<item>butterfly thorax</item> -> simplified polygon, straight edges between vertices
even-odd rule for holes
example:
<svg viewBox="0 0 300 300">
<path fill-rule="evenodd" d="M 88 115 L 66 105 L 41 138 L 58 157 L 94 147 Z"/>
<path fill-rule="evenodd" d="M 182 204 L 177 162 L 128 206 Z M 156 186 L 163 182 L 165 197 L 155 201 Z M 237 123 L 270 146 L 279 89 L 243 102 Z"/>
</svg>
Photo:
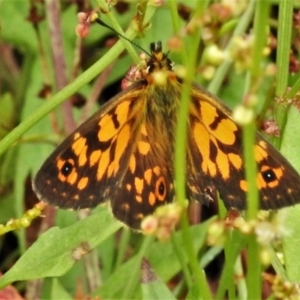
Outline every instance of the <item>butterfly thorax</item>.
<svg viewBox="0 0 300 300">
<path fill-rule="evenodd" d="M 179 83 L 176 75 L 172 69 L 173 64 L 166 54 L 162 52 L 162 48 L 161 41 L 157 43 L 151 43 L 150 48 L 151 52 L 151 56 L 147 63 L 147 67 L 146 72 L 143 77 L 146 81 L 146 87 L 144 94 L 147 99 L 147 112 L 151 111 L 161 116 L 167 121 L 168 119 L 177 120 L 176 116 L 179 104 L 180 94 L 181 87 Z"/>
</svg>

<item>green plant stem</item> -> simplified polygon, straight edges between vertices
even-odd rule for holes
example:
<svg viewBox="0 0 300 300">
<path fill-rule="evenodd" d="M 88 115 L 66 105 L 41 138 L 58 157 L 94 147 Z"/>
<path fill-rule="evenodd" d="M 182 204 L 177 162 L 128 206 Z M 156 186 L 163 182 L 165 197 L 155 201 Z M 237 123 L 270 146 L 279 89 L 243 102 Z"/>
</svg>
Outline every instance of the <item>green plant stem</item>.
<svg viewBox="0 0 300 300">
<path fill-rule="evenodd" d="M 109 7 L 106 0 L 96 0 L 96 3 L 97 2 L 99 7 L 100 7 L 105 11 L 106 11 L 105 15 L 109 20 L 111 24 L 113 29 L 116 33 L 121 35 L 120 41 L 123 43 L 124 47 L 132 58 L 137 64 L 139 62 L 139 58 L 135 50 L 134 49 L 133 44 L 128 41 L 127 38 L 130 40 L 134 38 L 129 38 L 127 34 L 125 34 L 122 28 Z M 127 37 L 126 38 L 126 39 L 121 37 L 123 36 Z M 100 14 L 100 18 L 101 20 L 101 16 Z"/>
<path fill-rule="evenodd" d="M 245 11 L 241 17 L 234 31 L 231 39 L 228 44 L 224 50 L 225 52 L 229 51 L 233 47 L 234 39 L 238 36 L 244 33 L 247 29 L 252 21 L 255 5 L 256 0 L 250 0 L 246 10 Z M 232 60 L 225 60 L 218 68 L 215 74 L 213 79 L 210 83 L 207 88 L 211 93 L 216 94 L 218 91 L 232 64 Z"/>
<path fill-rule="evenodd" d="M 241 259 L 241 255 L 239 255 L 236 259 L 235 264 L 235 268 L 234 266 L 235 271 L 235 275 L 237 278 L 237 284 L 236 282 L 237 287 L 238 299 L 242 300 L 247 299 L 247 288 L 246 283 L 244 277 L 244 272 Z M 230 298 L 233 299 L 235 298 Z"/>
<path fill-rule="evenodd" d="M 279 1 L 279 8 L 278 31 L 277 47 L 276 66 L 278 70 L 276 81 L 276 96 L 281 99 L 287 91 L 288 80 L 289 72 L 289 67 L 290 49 L 292 34 L 293 7 L 293 2 L 295 2 L 291 0 Z M 283 133 L 287 120 L 287 111 L 286 107 L 282 106 L 278 106 L 276 113 L 276 119 L 280 127 Z M 278 138 L 275 142 L 277 147 L 280 147 L 281 140 Z"/>
<path fill-rule="evenodd" d="M 255 124 L 252 122 L 243 127 L 243 144 L 244 154 L 245 176 L 247 184 L 247 220 L 255 219 L 257 215 L 259 203 L 258 200 L 259 196 L 256 182 L 257 172 L 257 167 L 256 162 L 254 158 L 254 153 L 253 149 L 255 141 L 256 134 L 255 129 Z"/>
<path fill-rule="evenodd" d="M 268 247 L 268 251 L 272 254 L 272 266 L 274 269 L 277 275 L 278 275 L 283 279 L 281 280 L 287 281 L 288 279 L 288 277 L 285 268 L 282 264 L 282 263 L 278 257 L 273 247 L 270 244 L 270 247 Z"/>
<path fill-rule="evenodd" d="M 131 232 L 128 230 L 124 228 L 122 231 L 121 239 L 119 244 L 118 249 L 117 256 L 114 268 L 115 270 L 119 268 L 123 262 L 124 257 L 125 259 L 126 250 L 129 244 L 129 240 L 131 235 Z"/>
<path fill-rule="evenodd" d="M 279 1 L 279 8 L 278 31 L 278 38 L 276 62 L 277 67 L 280 72 L 277 72 L 276 89 L 276 96 L 283 96 L 286 92 L 287 85 L 288 81 L 289 72 L 288 68 L 290 55 L 289 56 L 290 47 L 287 47 L 287 45 L 291 45 L 292 22 L 293 20 L 293 0 L 287 0 L 283 1 Z"/>
<path fill-rule="evenodd" d="M 253 149 L 255 144 L 256 138 L 255 126 L 254 122 L 252 122 L 243 127 L 243 143 L 245 167 L 245 175 L 247 183 L 247 219 L 249 220 L 256 219 L 259 206 L 259 196 L 256 179 L 257 177 L 257 164 L 254 157 L 254 153 Z M 255 9 L 254 28 L 253 32 L 255 37 L 252 55 L 252 60 L 253 62 L 250 71 L 251 77 L 249 85 L 250 85 L 250 94 L 257 94 L 257 82 L 259 79 L 261 72 L 261 64 L 263 52 L 263 49 L 267 43 L 267 32 L 269 9 L 269 3 L 266 1 L 257 1 Z M 259 299 L 261 296 L 261 265 L 259 257 L 259 246 L 256 240 L 256 235 L 252 234 L 249 238 L 247 247 L 248 253 L 247 265 L 248 269 L 246 279 L 248 291 L 248 299 Z"/>
<path fill-rule="evenodd" d="M 268 31 L 268 19 L 270 7 L 268 1 L 257 1 L 255 9 L 254 22 L 253 33 L 255 38 L 252 53 L 252 58 L 251 70 L 251 75 L 254 79 L 261 75 L 261 63 L 263 56 L 263 48 L 267 45 Z"/>
<path fill-rule="evenodd" d="M 219 284 L 216 296 L 216 299 L 223 299 L 227 290 L 228 290 L 229 299 L 235 299 L 232 295 L 234 288 L 234 281 L 231 279 L 234 278 L 234 271 L 232 266 L 234 265 L 235 254 L 232 248 L 232 246 L 233 238 L 231 234 L 227 237 L 224 247 L 225 258 L 225 262 L 220 280 L 219 279 Z"/>
<path fill-rule="evenodd" d="M 300 77 L 299 75 L 297 80 L 296 80 L 291 88 L 286 95 L 286 98 L 287 100 L 294 97 L 299 91 L 300 89 Z"/>
<path fill-rule="evenodd" d="M 178 11 L 177 2 L 174 0 L 170 0 L 169 3 L 170 10 L 172 17 L 173 26 L 174 30 L 175 33 L 179 33 L 180 29 L 180 25 Z"/>
<path fill-rule="evenodd" d="M 249 236 L 249 243 L 247 249 L 248 250 L 247 255 L 247 262 L 248 260 L 247 269 L 248 267 L 246 279 L 248 291 L 248 295 L 247 298 L 250 299 L 261 299 L 261 287 L 262 283 L 261 276 L 261 270 L 262 272 L 261 265 L 259 255 L 259 246 L 256 240 L 256 236 L 257 235 L 253 234 Z"/>
<path fill-rule="evenodd" d="M 245 175 L 247 183 L 247 219 L 249 220 L 256 219 L 259 206 L 259 196 L 256 179 L 257 177 L 257 164 L 254 157 L 254 151 L 253 151 L 256 139 L 255 124 L 256 123 L 252 122 L 243 127 L 243 143 L 245 167 Z M 267 29 L 269 10 L 269 3 L 266 1 L 257 1 L 255 9 L 254 28 L 253 32 L 255 37 L 252 55 L 252 63 L 250 71 L 251 77 L 249 84 L 250 88 L 250 94 L 257 94 L 257 82 L 259 79 L 261 72 L 261 64 L 263 52 L 263 49 L 267 43 Z M 259 247 L 254 233 L 249 238 L 248 249 L 248 270 L 246 279 L 248 290 L 248 298 L 252 299 L 261 298 L 261 265 L 259 257 Z"/>
<path fill-rule="evenodd" d="M 177 1 L 173 0 L 170 0 L 169 4 L 171 13 L 173 26 L 174 30 L 174 33 L 179 35 L 180 30 L 180 26 L 179 17 L 177 6 Z M 185 62 L 188 60 L 186 48 L 184 46 L 181 52 L 182 61 Z"/>
<path fill-rule="evenodd" d="M 197 290 L 198 294 L 198 297 L 205 299 L 212 299 L 211 295 L 206 279 L 205 273 L 200 268 L 194 248 L 192 241 L 192 237 L 189 228 L 189 226 L 187 214 L 183 214 L 181 221 L 182 235 L 183 244 L 189 260 L 189 264 L 195 281 L 195 286 Z"/>
<path fill-rule="evenodd" d="M 190 95 L 196 62 L 198 48 L 200 39 L 200 35 L 195 32 L 189 39 L 189 49 L 185 49 L 186 53 L 189 53 L 189 59 L 184 62 L 186 69 L 186 76 L 182 88 L 181 100 L 179 110 L 176 134 L 175 151 L 175 170 L 176 196 L 177 200 L 180 205 L 184 206 L 186 197 L 185 192 L 186 159 L 187 127 L 188 126 L 187 119 L 189 108 Z M 189 264 L 195 279 L 195 286 L 198 293 L 198 297 L 202 297 L 209 300 L 211 297 L 210 291 L 206 281 L 205 275 L 199 267 L 190 232 L 187 215 L 186 213 L 182 215 L 181 223 L 183 243 L 189 259 Z M 200 1 L 195 12 L 195 17 L 202 16 L 206 3 Z M 185 55 L 183 55 L 184 60 Z"/>
<path fill-rule="evenodd" d="M 177 256 L 180 262 L 186 283 L 190 290 L 193 284 L 192 277 L 186 263 L 186 258 L 185 260 L 184 252 L 182 248 L 182 243 L 178 243 L 180 242 L 175 238 L 174 234 L 172 234 L 171 239 L 172 239 L 172 243 Z"/>
<path fill-rule="evenodd" d="M 196 62 L 198 48 L 200 39 L 200 35 L 195 34 L 189 38 L 190 45 L 189 46 L 189 59 L 184 62 L 186 69 L 186 75 L 184 79 L 184 83 L 182 85 L 181 98 L 178 116 L 178 119 L 176 131 L 175 152 L 175 166 L 176 196 L 178 202 L 184 207 L 186 197 L 185 193 L 185 189 L 186 157 L 187 130 L 188 126 L 187 118 L 189 110 L 190 97 Z M 200 7 L 198 11 L 203 11 L 204 8 Z M 187 53 L 187 49 L 183 52 Z M 185 58 L 185 55 L 182 56 Z"/>
</svg>

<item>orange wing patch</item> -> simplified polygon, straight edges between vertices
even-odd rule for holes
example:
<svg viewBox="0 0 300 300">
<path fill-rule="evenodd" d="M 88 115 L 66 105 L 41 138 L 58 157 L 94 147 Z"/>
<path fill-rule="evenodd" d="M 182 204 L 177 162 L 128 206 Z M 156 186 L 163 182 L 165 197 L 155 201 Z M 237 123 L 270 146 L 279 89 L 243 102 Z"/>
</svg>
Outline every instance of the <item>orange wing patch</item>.
<svg viewBox="0 0 300 300">
<path fill-rule="evenodd" d="M 80 179 L 77 186 L 78 188 L 78 189 L 82 190 L 86 188 L 88 185 L 89 179 L 88 177 L 84 177 Z"/>
<path fill-rule="evenodd" d="M 113 113 L 104 115 L 100 120 L 98 124 L 100 128 L 98 135 L 99 141 L 103 142 L 111 140 L 111 139 L 117 135 L 119 131 L 128 120 L 128 115 L 130 103 L 130 101 L 125 101 L 123 102 L 118 105 Z M 103 128 L 103 130 L 100 129 Z"/>
<path fill-rule="evenodd" d="M 220 118 L 220 114 L 218 112 L 216 107 L 207 102 L 202 101 L 200 105 L 200 110 L 201 120 L 203 124 L 210 134 L 211 134 L 218 140 L 224 144 L 229 145 L 233 145 L 236 139 L 235 135 L 234 133 L 238 130 L 237 126 L 231 119 L 227 118 Z"/>
<path fill-rule="evenodd" d="M 114 155 L 114 160 L 110 161 L 109 155 L 108 158 L 110 164 L 108 168 L 108 176 L 111 177 L 113 173 L 114 177 L 118 171 L 120 167 L 120 160 L 125 151 L 125 150 L 128 146 L 128 144 L 130 137 L 131 132 L 130 128 L 131 127 L 127 124 L 123 126 L 116 138 L 116 143 Z M 107 151 L 108 153 L 112 150 L 108 149 Z M 111 142 L 114 142 L 114 138 L 113 141 Z M 100 168 L 100 163 L 99 166 Z"/>
<path fill-rule="evenodd" d="M 239 130 L 237 126 L 231 119 L 220 114 L 216 107 L 213 106 L 209 103 L 204 101 L 199 104 L 200 117 L 199 119 L 197 111 L 192 111 L 194 117 L 197 121 L 192 125 L 193 127 L 192 133 L 198 149 L 202 157 L 202 163 L 201 167 L 202 171 L 210 176 L 215 177 L 220 174 L 223 179 L 226 180 L 230 177 L 230 170 L 231 166 L 240 171 L 242 167 L 242 160 L 240 156 L 233 152 L 225 152 L 220 145 L 224 145 L 229 151 L 229 146 L 233 146 L 236 141 L 236 132 Z"/>
</svg>

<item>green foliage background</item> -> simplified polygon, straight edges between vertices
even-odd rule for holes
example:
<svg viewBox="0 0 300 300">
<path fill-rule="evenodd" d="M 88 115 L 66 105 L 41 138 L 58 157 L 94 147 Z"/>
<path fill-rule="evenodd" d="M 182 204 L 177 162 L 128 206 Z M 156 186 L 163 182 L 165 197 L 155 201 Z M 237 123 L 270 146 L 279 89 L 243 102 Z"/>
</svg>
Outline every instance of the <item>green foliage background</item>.
<svg viewBox="0 0 300 300">
<path fill-rule="evenodd" d="M 206 238 L 209 226 L 216 218 L 190 227 L 183 225 L 169 241 L 162 243 L 153 238 L 130 232 L 111 216 L 106 205 L 94 210 L 91 216 L 79 221 L 76 212 L 58 210 L 54 221 L 55 226 L 43 232 L 29 249 L 25 228 L 14 231 L 18 241 L 18 249 L 2 260 L 1 270 L 9 270 L 0 280 L 0 289 L 16 281 L 25 281 L 27 285 L 21 285 L 20 289 L 28 294 L 35 292 L 42 298 L 71 299 L 82 290 L 84 294 L 108 299 L 119 298 L 168 299 L 183 297 L 190 299 L 224 298 L 226 292 L 229 299 L 261 298 L 262 284 L 261 274 L 266 268 L 261 261 L 261 246 L 257 243 L 255 234 L 244 235 L 236 229 L 224 236 L 224 243 L 208 247 Z M 30 180 L 45 159 L 64 136 L 63 113 L 60 104 L 75 93 L 80 93 L 88 98 L 93 89 L 94 79 L 115 61 L 113 69 L 105 79 L 106 86 L 123 77 L 133 61 L 139 61 L 134 47 L 122 39 L 108 50 L 101 42 L 110 32 L 95 25 L 83 43 L 89 57 L 86 68 L 79 69 L 79 75 L 74 76 L 76 52 L 79 44 L 78 38 L 75 34 L 77 7 L 65 1 L 60 2 L 59 18 L 60 24 L 54 24 L 48 17 L 37 24 L 41 41 L 28 18 L 31 1 L 5 1 L 0 3 L 1 38 L 0 43 L 2 55 L 0 59 L 1 84 L 0 91 L 0 189 L 0 223 L 4 224 L 12 218 L 20 218 L 25 211 L 24 200 L 30 188 Z M 189 74 L 234 109 L 244 95 L 254 90 L 258 98 L 257 112 L 261 114 L 275 97 L 285 100 L 296 98 L 299 86 L 298 74 L 289 73 L 289 63 L 291 39 L 296 39 L 299 29 L 292 24 L 293 11 L 299 7 L 297 1 L 266 1 L 248 1 L 243 13 L 227 21 L 216 32 L 221 39 L 225 34 L 224 49 L 233 47 L 234 36 L 244 36 L 250 31 L 260 38 L 253 48 L 253 65 L 239 73 L 234 67 L 234 61 L 229 59 L 217 66 L 211 82 L 204 79 L 200 72 Z M 151 41 L 161 40 L 166 50 L 170 38 L 185 26 L 186 22 L 176 16 L 177 1 L 165 1 L 164 6 L 154 6 L 152 1 L 129 1 L 128 9 L 122 14 L 118 13 L 113 6 L 109 9 L 104 1 L 96 0 L 88 3 L 92 8 L 105 7 L 109 13 L 101 14 L 101 18 L 116 29 L 126 28 L 126 36 L 146 50 Z M 282 210 L 278 218 L 289 234 L 279 240 L 284 258 L 284 266 L 274 254 L 269 261 L 282 280 L 300 281 L 299 255 L 298 251 L 300 236 L 298 232 L 300 210 L 299 206 Z M 295 105 L 270 105 L 276 108 L 272 113 L 281 128 L 281 138 L 272 140 L 296 169 L 300 172 L 300 129 L 299 112 Z M 63 57 L 66 64 L 64 70 L 69 84 L 59 91 L 55 86 L 55 72 L 52 61 L 52 46 L 49 34 L 50 26 L 56 26 L 62 31 L 63 45 Z M 202 270 L 221 250 L 225 250 L 225 263 L 214 296 L 210 292 Z M 277 32 L 276 58 L 277 72 L 267 76 L 263 69 L 273 58 L 260 55 L 269 38 L 269 32 Z M 234 268 L 242 249 L 246 249 L 248 272 L 242 280 L 236 284 Z M 156 272 L 152 280 L 140 281 L 141 260 L 145 256 L 151 265 L 145 273 Z M 188 5 L 195 13 L 201 15 L 212 3 L 208 1 L 189 1 Z M 171 51 L 169 57 L 193 70 L 193 56 L 185 61 L 184 56 Z M 5 52 L 6 47 L 15 51 L 17 68 L 7 68 Z M 50 101 L 43 101 L 38 95 L 45 83 L 52 86 Z M 140 12 L 147 27 L 137 32 L 133 19 Z M 71 114 L 78 123 L 82 112 L 75 108 L 68 108 L 67 114 Z M 41 4 L 36 3 L 38 10 L 47 16 L 54 14 Z M 53 120 L 49 115 L 53 110 L 58 123 L 59 135 L 53 129 Z M 191 49 L 198 49 L 197 41 L 193 35 L 188 44 Z M 204 57 L 194 57 L 199 59 L 199 71 L 207 66 Z M 279 10 L 278 21 L 270 13 Z M 275 253 L 273 246 L 269 244 L 268 253 Z M 177 279 L 170 289 L 171 281 L 177 274 Z M 0 247 L 5 248 L 4 237 L 2 237 Z M 43 278 L 39 285 L 29 284 Z M 44 57 L 39 50 L 39 45 L 43 45 Z M 125 48 L 129 54 L 119 57 Z M 45 0 L 48 9 L 52 3 Z M 193 33 L 200 39 L 200 32 Z M 197 48 L 193 48 L 190 43 L 195 43 Z M 94 105 L 90 113 L 98 108 Z M 209 45 L 202 43 L 203 49 Z M 271 292 L 270 299 L 276 297 Z M 288 87 L 292 88 L 287 94 Z"/>
</svg>

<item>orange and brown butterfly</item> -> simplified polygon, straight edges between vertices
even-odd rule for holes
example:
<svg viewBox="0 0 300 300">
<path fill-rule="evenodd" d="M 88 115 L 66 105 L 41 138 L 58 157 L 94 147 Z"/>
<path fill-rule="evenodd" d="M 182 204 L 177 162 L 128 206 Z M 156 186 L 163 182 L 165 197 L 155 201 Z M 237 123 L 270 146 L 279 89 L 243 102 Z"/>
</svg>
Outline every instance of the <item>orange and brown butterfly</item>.
<svg viewBox="0 0 300 300">
<path fill-rule="evenodd" d="M 114 217 L 134 229 L 140 229 L 141 220 L 154 212 L 157 207 L 174 201 L 174 169 L 173 165 L 175 136 L 175 130 L 182 85 L 172 69 L 172 62 L 162 51 L 161 42 L 150 45 L 151 53 L 145 70 L 136 82 L 114 97 L 56 148 L 37 173 L 33 186 L 40 199 L 63 208 L 77 209 L 94 207 L 109 200 Z M 226 207 L 241 210 L 246 207 L 247 184 L 244 173 L 242 142 L 242 129 L 231 119 L 231 112 L 214 96 L 194 83 L 191 92 L 188 123 L 186 160 L 186 189 L 188 198 L 208 205 L 215 200 L 218 192 Z M 282 155 L 257 132 L 254 149 L 258 170 L 256 181 L 260 194 L 260 208 L 265 209 L 276 209 L 300 202 L 300 176 Z M 166 81 L 159 82 L 154 79 L 156 72 L 164 72 Z"/>
</svg>

